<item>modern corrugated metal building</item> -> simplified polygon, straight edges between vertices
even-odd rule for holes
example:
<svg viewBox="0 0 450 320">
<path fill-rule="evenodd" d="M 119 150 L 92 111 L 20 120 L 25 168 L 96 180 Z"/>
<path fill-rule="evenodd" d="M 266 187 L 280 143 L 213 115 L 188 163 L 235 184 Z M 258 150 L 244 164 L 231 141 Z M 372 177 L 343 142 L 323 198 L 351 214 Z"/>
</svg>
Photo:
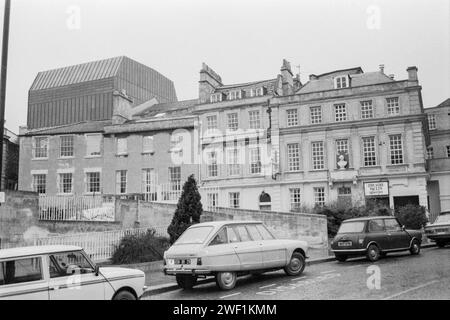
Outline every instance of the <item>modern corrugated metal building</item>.
<svg viewBox="0 0 450 320">
<path fill-rule="evenodd" d="M 153 69 L 124 56 L 112 58 L 65 67 L 38 73 L 29 91 L 27 128 L 32 129 L 55 126 L 85 121 L 111 119 L 113 110 L 113 92 L 125 90 L 127 95 L 133 99 L 133 105 L 138 105 L 155 97 L 160 103 L 177 101 L 174 85 L 172 81 Z"/>
</svg>

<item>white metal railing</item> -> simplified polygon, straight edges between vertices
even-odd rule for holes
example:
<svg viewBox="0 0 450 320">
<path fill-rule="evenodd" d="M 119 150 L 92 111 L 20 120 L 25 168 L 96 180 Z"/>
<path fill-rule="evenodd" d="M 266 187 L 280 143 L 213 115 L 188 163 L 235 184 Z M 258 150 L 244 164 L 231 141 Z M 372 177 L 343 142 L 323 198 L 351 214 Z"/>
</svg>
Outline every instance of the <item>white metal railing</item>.
<svg viewBox="0 0 450 320">
<path fill-rule="evenodd" d="M 170 182 L 172 183 L 159 184 L 150 186 L 143 194 L 143 200 L 150 202 L 163 202 L 174 203 L 178 202 L 182 192 L 181 182 Z"/>
<path fill-rule="evenodd" d="M 66 221 L 90 221 L 94 220 L 107 221 L 114 221 L 114 199 L 105 199 L 102 195 L 84 196 L 73 195 L 67 196 L 52 196 L 41 194 L 39 197 L 39 220 Z"/>
</svg>

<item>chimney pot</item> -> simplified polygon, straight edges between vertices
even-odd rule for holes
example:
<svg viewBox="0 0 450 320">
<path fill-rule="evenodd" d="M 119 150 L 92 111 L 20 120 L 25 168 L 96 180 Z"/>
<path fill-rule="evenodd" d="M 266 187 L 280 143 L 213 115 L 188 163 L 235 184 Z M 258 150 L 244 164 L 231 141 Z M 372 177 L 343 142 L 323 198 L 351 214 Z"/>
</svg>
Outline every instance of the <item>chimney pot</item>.
<svg viewBox="0 0 450 320">
<path fill-rule="evenodd" d="M 394 76 L 395 78 L 394 74 L 390 74 L 389 77 L 390 79 L 394 80 Z"/>
<path fill-rule="evenodd" d="M 384 73 L 384 66 L 385 68 L 384 64 L 380 64 L 379 66 L 380 72 Z"/>
</svg>

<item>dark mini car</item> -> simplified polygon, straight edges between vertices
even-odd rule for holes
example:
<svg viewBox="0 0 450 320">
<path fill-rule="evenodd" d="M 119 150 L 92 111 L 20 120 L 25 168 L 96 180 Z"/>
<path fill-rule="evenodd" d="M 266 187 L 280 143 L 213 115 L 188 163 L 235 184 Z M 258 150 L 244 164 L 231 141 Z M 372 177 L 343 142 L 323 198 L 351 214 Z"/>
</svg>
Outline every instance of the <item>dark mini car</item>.
<svg viewBox="0 0 450 320">
<path fill-rule="evenodd" d="M 447 244 L 450 244 L 450 211 L 446 211 L 441 213 L 437 218 L 435 222 L 427 225 L 425 228 L 425 233 L 428 238 L 436 242 L 438 247 L 443 247 Z"/>
<path fill-rule="evenodd" d="M 422 237 L 422 232 L 415 230 L 406 230 L 398 221 L 394 216 L 377 216 L 373 217 L 356 218 L 345 220 L 341 225 L 337 234 L 331 243 L 331 247 L 337 260 L 342 262 L 346 261 L 348 257 L 365 256 L 371 261 L 375 261 L 384 256 L 388 253 L 409 250 L 411 254 L 416 255 L 420 253 L 420 249 Z"/>
</svg>

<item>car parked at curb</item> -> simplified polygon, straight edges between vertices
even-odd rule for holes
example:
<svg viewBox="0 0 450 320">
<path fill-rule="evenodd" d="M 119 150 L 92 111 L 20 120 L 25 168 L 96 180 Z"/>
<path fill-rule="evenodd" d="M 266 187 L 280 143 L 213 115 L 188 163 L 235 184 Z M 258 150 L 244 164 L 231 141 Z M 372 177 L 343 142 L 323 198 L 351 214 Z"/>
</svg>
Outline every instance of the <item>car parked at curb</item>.
<svg viewBox="0 0 450 320">
<path fill-rule="evenodd" d="M 344 220 L 330 245 L 337 261 L 345 262 L 349 257 L 366 256 L 368 260 L 375 261 L 391 252 L 405 251 L 409 250 L 411 254 L 415 255 L 419 254 L 422 240 L 422 233 L 417 230 L 408 230 L 398 222 L 396 218 L 392 216 L 376 216 L 372 217 L 357 218 Z"/>
<path fill-rule="evenodd" d="M 15 248 L 0 250 L 0 299 L 30 300 L 136 300 L 142 295 L 145 289 L 145 275 L 142 271 L 133 269 L 106 267 L 99 267 L 91 261 L 82 248 L 75 246 L 39 246 Z"/>
<path fill-rule="evenodd" d="M 425 227 L 425 233 L 427 237 L 431 240 L 435 241 L 438 247 L 443 247 L 447 244 L 450 244 L 450 211 L 442 212 L 433 223 L 427 224 Z"/>
<path fill-rule="evenodd" d="M 184 289 L 191 289 L 196 283 L 199 277 L 205 278 L 211 276 L 215 277 L 217 286 L 223 290 L 229 290 L 235 287 L 238 275 L 253 274 L 257 275 L 267 271 L 282 269 L 290 276 L 298 276 L 303 272 L 306 262 L 308 246 L 305 241 L 296 240 L 276 239 L 262 222 L 244 221 L 215 221 L 201 223 L 190 226 L 164 254 L 164 274 L 175 276 L 179 286 Z"/>
</svg>

